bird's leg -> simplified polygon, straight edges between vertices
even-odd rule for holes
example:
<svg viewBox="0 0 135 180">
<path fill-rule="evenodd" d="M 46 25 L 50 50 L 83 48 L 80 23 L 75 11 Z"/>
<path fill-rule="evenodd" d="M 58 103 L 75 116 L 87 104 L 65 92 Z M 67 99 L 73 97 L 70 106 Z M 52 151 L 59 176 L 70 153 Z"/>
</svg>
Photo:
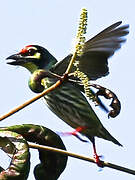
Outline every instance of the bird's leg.
<svg viewBox="0 0 135 180">
<path fill-rule="evenodd" d="M 115 117 L 120 113 L 121 105 L 120 101 L 119 100 L 115 94 L 110 90 L 99 85 L 95 84 L 91 84 L 89 85 L 95 88 L 99 90 L 98 91 L 96 94 L 97 98 L 99 96 L 103 96 L 107 99 L 112 99 L 112 101 L 110 105 L 110 107 L 113 109 L 109 111 L 108 117 Z"/>
<path fill-rule="evenodd" d="M 65 135 L 63 136 L 67 135 L 70 136 L 68 135 L 72 135 L 79 139 L 80 141 L 85 142 L 89 142 L 86 140 L 81 138 L 78 134 L 80 132 L 81 132 L 87 128 L 88 127 L 82 126 L 79 127 L 75 129 L 75 130 L 71 132 L 67 132 L 59 133 L 61 135 Z"/>
<path fill-rule="evenodd" d="M 103 167 L 102 162 L 101 164 L 100 157 L 103 157 L 98 155 L 99 154 L 97 154 L 95 142 L 95 138 L 93 136 L 92 141 L 94 154 L 94 158 L 96 163 L 99 167 Z"/>
<path fill-rule="evenodd" d="M 78 132 L 82 132 L 84 130 L 88 128 L 84 126 L 81 126 L 77 128 L 72 132 L 70 132 L 70 134 L 76 137 L 80 140 L 84 142 L 88 142 L 88 141 L 81 138 L 78 134 Z"/>
<path fill-rule="evenodd" d="M 82 126 L 81 126 L 77 128 L 72 132 L 70 133 L 75 136 L 77 136 L 75 135 L 79 132 L 81 132 L 87 128 L 88 127 Z"/>
</svg>

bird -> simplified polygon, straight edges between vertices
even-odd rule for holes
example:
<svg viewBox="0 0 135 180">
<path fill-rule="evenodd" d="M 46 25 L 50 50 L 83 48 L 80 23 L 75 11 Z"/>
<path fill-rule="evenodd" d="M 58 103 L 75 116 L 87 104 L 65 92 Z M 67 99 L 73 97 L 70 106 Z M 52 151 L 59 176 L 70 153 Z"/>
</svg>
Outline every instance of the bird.
<svg viewBox="0 0 135 180">
<path fill-rule="evenodd" d="M 95 137 L 101 138 L 112 142 L 117 145 L 122 146 L 105 128 L 98 117 L 83 93 L 84 89 L 76 82 L 65 81 L 60 87 L 58 87 L 43 97 L 49 109 L 58 117 L 73 128 L 76 130 L 71 134 L 75 135 L 77 131 L 78 132 L 87 137 L 93 144 L 94 156 L 96 163 L 101 167 L 100 160 L 100 156 L 98 156 L 96 149 L 95 141 Z M 113 24 L 102 31 L 92 38 L 85 42 L 82 55 L 78 57 L 79 62 L 78 66 L 80 71 L 85 73 L 90 80 L 96 80 L 109 74 L 108 60 L 115 52 L 117 50 L 121 48 L 121 46 L 126 40 L 125 36 L 129 33 L 128 29 L 130 25 L 121 25 L 122 21 L 120 21 Z M 31 74 L 35 73 L 38 70 L 44 70 L 62 76 L 66 70 L 72 56 L 72 54 L 70 54 L 60 61 L 57 60 L 48 50 L 41 46 L 37 45 L 27 45 L 17 53 L 9 56 L 5 59 L 8 60 L 7 64 L 18 66 L 21 66 L 29 70 Z M 43 81 L 45 89 L 49 87 L 55 83 L 58 79 L 54 77 L 45 77 Z M 41 92 L 32 85 L 32 81 L 29 80 L 29 86 L 33 92 Z M 75 72 L 75 68 L 73 65 L 71 72 Z"/>
</svg>

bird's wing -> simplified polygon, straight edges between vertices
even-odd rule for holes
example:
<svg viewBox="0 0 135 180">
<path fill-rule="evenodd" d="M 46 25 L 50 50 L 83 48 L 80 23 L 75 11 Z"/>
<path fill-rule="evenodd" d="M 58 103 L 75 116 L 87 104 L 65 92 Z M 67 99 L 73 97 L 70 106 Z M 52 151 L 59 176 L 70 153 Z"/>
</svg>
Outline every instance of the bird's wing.
<svg viewBox="0 0 135 180">
<path fill-rule="evenodd" d="M 91 80 L 95 80 L 100 77 L 105 76 L 109 73 L 108 62 L 108 58 L 113 55 L 116 50 L 117 50 L 121 47 L 121 43 L 125 42 L 127 40 L 123 37 L 129 33 L 128 29 L 129 25 L 124 25 L 119 27 L 119 26 L 122 22 L 121 21 L 112 25 L 105 29 L 94 37 L 89 40 L 85 43 L 83 51 L 83 55 L 80 57 L 78 57 L 80 62 L 79 65 L 80 71 L 84 72 Z M 56 64 L 53 68 L 52 71 L 59 74 L 63 74 L 65 72 L 70 60 L 72 56 L 72 54 L 70 54 L 61 61 Z M 72 72 L 75 70 L 73 66 Z"/>
</svg>

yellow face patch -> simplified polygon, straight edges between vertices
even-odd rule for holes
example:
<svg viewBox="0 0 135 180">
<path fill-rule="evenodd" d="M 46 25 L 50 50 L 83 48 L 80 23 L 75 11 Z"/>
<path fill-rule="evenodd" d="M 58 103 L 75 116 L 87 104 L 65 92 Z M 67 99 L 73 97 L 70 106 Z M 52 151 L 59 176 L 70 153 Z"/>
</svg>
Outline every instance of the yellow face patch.
<svg viewBox="0 0 135 180">
<path fill-rule="evenodd" d="M 38 52 L 37 52 L 32 56 L 36 59 L 40 59 L 41 54 Z"/>
</svg>

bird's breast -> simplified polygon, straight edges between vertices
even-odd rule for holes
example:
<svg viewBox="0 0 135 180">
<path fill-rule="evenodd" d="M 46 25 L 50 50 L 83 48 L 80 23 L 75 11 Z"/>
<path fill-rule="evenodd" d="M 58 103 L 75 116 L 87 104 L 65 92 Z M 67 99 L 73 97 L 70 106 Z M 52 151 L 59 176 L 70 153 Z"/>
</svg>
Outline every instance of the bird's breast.
<svg viewBox="0 0 135 180">
<path fill-rule="evenodd" d="M 96 125 L 96 127 L 100 124 L 98 118 L 91 107 L 84 95 L 72 84 L 68 82 L 66 83 L 64 83 L 51 92 L 47 94 L 44 98 L 45 101 L 50 110 L 54 113 L 61 119 L 74 128 L 76 128 L 80 126 L 86 126 L 93 129 Z M 48 88 L 56 82 L 54 80 L 47 78 L 44 79 L 44 84 L 45 88 Z"/>
</svg>

